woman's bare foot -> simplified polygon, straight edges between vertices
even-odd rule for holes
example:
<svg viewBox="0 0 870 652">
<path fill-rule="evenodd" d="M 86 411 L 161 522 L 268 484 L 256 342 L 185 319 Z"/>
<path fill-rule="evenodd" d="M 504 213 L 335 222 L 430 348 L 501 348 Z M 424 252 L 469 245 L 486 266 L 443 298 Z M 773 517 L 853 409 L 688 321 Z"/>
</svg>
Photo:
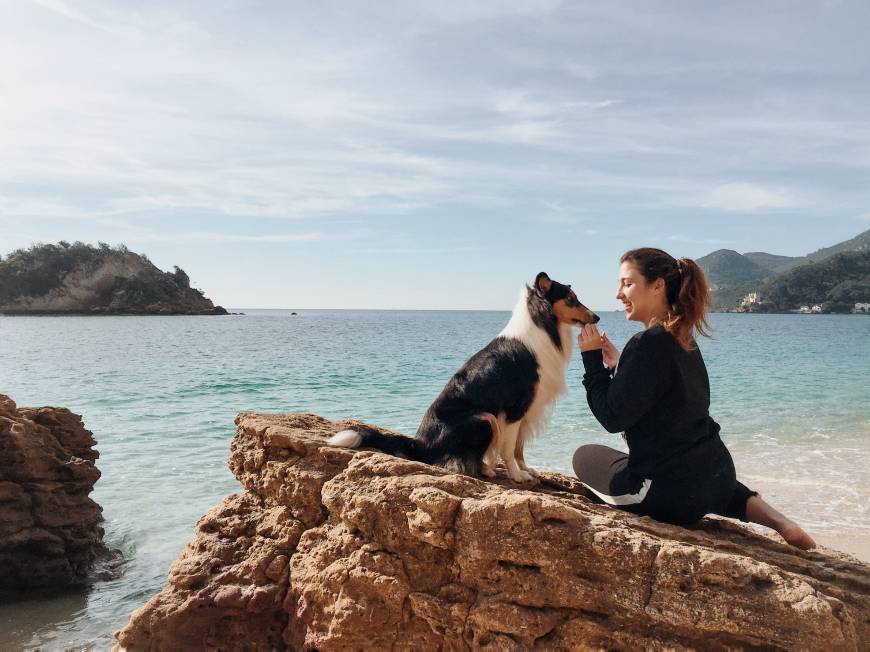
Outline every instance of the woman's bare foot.
<svg viewBox="0 0 870 652">
<path fill-rule="evenodd" d="M 748 520 L 774 529 L 783 537 L 788 544 L 806 550 L 817 547 L 814 540 L 797 524 L 776 510 L 759 496 L 751 496 L 746 502 L 746 515 Z"/>
</svg>

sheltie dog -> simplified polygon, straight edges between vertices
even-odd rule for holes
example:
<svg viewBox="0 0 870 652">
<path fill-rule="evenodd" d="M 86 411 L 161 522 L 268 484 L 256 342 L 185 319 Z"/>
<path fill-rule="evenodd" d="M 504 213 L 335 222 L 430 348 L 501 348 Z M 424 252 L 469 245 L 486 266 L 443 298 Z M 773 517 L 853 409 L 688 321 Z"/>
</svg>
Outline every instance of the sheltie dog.
<svg viewBox="0 0 870 652">
<path fill-rule="evenodd" d="M 339 432 L 328 440 L 329 445 L 353 448 L 373 448 L 410 459 L 438 465 L 460 473 L 493 477 L 498 457 L 503 460 L 510 478 L 516 482 L 530 482 L 537 474 L 524 463 L 523 445 L 545 426 L 556 401 L 566 390 L 566 373 L 573 349 L 572 326 L 599 322 L 599 317 L 581 304 L 572 288 L 551 279 L 542 271 L 536 277 L 533 288 L 525 285 L 509 321 L 498 336 L 468 360 L 450 380 L 426 412 L 414 438 L 386 434 L 364 426 Z"/>
</svg>

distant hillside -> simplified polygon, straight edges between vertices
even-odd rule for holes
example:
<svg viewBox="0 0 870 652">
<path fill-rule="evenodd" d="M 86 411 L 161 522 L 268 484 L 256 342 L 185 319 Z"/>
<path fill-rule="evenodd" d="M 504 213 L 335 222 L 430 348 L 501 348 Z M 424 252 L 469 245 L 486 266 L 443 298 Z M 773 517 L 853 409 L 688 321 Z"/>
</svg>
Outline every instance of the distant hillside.
<svg viewBox="0 0 870 652">
<path fill-rule="evenodd" d="M 705 256 L 697 261 L 704 268 L 712 282 L 719 288 L 725 288 L 750 281 L 762 280 L 770 272 L 748 257 L 732 250 L 720 249 Z"/>
<path fill-rule="evenodd" d="M 853 238 L 802 257 L 781 256 L 764 252 L 749 252 L 742 254 L 732 250 L 720 249 L 696 260 L 707 274 L 713 288 L 713 301 L 716 309 L 726 309 L 735 308 L 746 294 L 757 291 L 783 274 L 810 264 L 823 261 L 841 253 L 859 251 L 870 251 L 870 229 Z"/>
<path fill-rule="evenodd" d="M 793 257 L 777 255 L 761 252 L 748 252 L 742 255 L 769 272 L 778 273 L 782 273 L 797 266 L 808 262 L 807 257 Z"/>
<path fill-rule="evenodd" d="M 820 304 L 827 310 L 838 312 L 848 312 L 856 302 L 870 302 L 870 248 L 860 251 L 849 251 L 825 258 L 817 262 L 809 263 L 793 269 L 761 287 L 761 294 L 769 302 L 772 309 L 781 310 L 794 310 L 805 304 Z"/>
<path fill-rule="evenodd" d="M 813 253 L 809 254 L 806 258 L 814 263 L 837 254 L 852 251 L 866 251 L 870 250 L 870 228 L 851 239 L 837 244 L 830 247 L 820 249 Z"/>
<path fill-rule="evenodd" d="M 750 258 L 732 250 L 720 249 L 700 258 L 696 261 L 704 270 L 712 286 L 715 308 L 725 308 L 735 306 L 743 296 L 752 291 L 766 279 L 772 276 L 772 272 L 766 269 Z"/>
<path fill-rule="evenodd" d="M 160 271 L 146 256 L 131 252 L 124 245 L 114 248 L 102 243 L 96 247 L 79 242 L 72 244 L 62 242 L 17 250 L 0 260 L 0 314 L 227 314 L 221 306 L 215 306 L 199 289 L 191 288 L 188 275 L 177 266 L 172 273 Z"/>
</svg>

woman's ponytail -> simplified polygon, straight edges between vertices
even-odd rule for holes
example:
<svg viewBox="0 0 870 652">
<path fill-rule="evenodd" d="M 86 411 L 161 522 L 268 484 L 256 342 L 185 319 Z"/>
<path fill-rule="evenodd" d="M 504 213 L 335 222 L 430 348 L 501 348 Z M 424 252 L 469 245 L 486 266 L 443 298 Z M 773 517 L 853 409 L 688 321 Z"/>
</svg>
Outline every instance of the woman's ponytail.
<svg viewBox="0 0 870 652">
<path fill-rule="evenodd" d="M 641 248 L 625 252 L 620 261 L 634 264 L 649 283 L 659 278 L 664 279 L 669 310 L 669 314 L 662 326 L 671 333 L 683 348 L 687 350 L 693 348 L 694 336 L 695 332 L 710 337 L 710 328 L 707 317 L 711 300 L 709 286 L 703 271 L 694 260 L 687 258 L 675 259 L 661 249 L 651 248 Z"/>
<path fill-rule="evenodd" d="M 706 277 L 703 271 L 694 260 L 687 258 L 681 258 L 676 261 L 679 283 L 671 304 L 671 315 L 669 319 L 670 325 L 665 324 L 665 328 L 672 333 L 685 350 L 691 348 L 695 332 L 710 337 L 710 329 L 707 316 L 710 305 L 710 292 Z"/>
</svg>

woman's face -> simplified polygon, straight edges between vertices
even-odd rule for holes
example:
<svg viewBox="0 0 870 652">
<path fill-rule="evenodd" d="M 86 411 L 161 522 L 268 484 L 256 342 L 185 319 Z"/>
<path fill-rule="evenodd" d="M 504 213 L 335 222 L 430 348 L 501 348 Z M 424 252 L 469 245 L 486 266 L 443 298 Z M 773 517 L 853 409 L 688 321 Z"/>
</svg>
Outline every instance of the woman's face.
<svg viewBox="0 0 870 652">
<path fill-rule="evenodd" d="M 618 292 L 615 297 L 623 303 L 627 319 L 648 324 L 653 317 L 660 317 L 668 312 L 664 297 L 664 280 L 659 278 L 649 284 L 639 270 L 631 262 L 623 262 L 620 267 Z"/>
</svg>

